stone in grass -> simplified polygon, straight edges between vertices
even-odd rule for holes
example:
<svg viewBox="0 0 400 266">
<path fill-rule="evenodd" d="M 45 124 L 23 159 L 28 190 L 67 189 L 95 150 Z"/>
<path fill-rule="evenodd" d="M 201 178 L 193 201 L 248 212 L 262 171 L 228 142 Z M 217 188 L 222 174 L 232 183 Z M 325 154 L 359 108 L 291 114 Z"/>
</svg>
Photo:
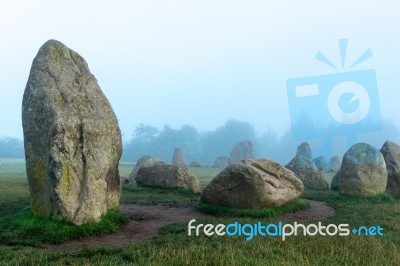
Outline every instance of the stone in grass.
<svg viewBox="0 0 400 266">
<path fill-rule="evenodd" d="M 153 164 L 164 163 L 159 159 L 147 155 L 140 157 L 131 173 L 130 172 L 129 178 L 129 182 L 134 183 L 135 183 L 135 179 L 138 172 L 141 167 L 145 167 L 155 165 Z"/>
<path fill-rule="evenodd" d="M 214 166 L 212 167 L 219 168 L 225 168 L 229 166 L 230 164 L 230 158 L 226 156 L 220 156 L 218 157 L 217 157 L 214 163 Z"/>
<path fill-rule="evenodd" d="M 31 198 L 32 210 L 35 215 L 70 221 L 78 225 L 89 222 L 98 222 L 102 214 L 113 208 L 118 208 L 120 196 L 120 178 L 118 170 L 118 165 L 122 150 L 120 129 L 115 115 L 109 102 L 101 90 L 96 79 L 91 73 L 86 62 L 80 55 L 56 40 L 50 40 L 43 45 L 33 61 L 23 98 L 22 115 L 27 174 Z"/>
<path fill-rule="evenodd" d="M 186 157 L 185 152 L 183 149 L 179 148 L 175 148 L 173 153 L 172 164 L 179 165 L 187 165 Z"/>
<path fill-rule="evenodd" d="M 388 173 L 387 173 L 385 160 L 381 152 L 370 144 L 360 143 L 351 147 L 344 156 L 339 174 L 339 190 L 341 194 L 356 196 L 374 196 L 383 193 L 386 189 Z"/>
<path fill-rule="evenodd" d="M 400 197 L 400 146 L 393 142 L 387 141 L 383 146 L 381 150 L 385 160 L 387 172 L 388 172 L 388 177 L 386 189 L 389 193 L 396 197 Z"/>
<path fill-rule="evenodd" d="M 226 168 L 212 180 L 204 190 L 201 197 L 201 202 L 209 204 L 224 206 L 235 208 L 252 209 L 281 206 L 299 197 L 304 190 L 304 185 L 294 173 L 275 162 L 265 159 L 252 159 L 242 161 L 231 165 Z"/>
<path fill-rule="evenodd" d="M 318 170 L 323 171 L 325 171 L 328 165 L 326 158 L 323 156 L 319 156 L 321 157 L 318 157 L 314 159 L 313 160 L 313 161 L 315 165 L 318 169 Z"/>
<path fill-rule="evenodd" d="M 315 165 L 312 159 L 308 157 L 297 156 L 285 167 L 287 168 L 295 173 L 303 182 L 306 189 L 329 190 L 329 185 L 323 176 L 321 172 Z"/>
<path fill-rule="evenodd" d="M 200 184 L 198 179 L 188 171 L 187 167 L 183 165 L 175 165 L 162 163 L 158 163 L 150 166 L 145 166 L 140 168 L 136 176 L 136 182 L 143 185 L 155 187 L 174 188 L 182 188 L 191 190 L 196 193 L 201 192 Z"/>
<path fill-rule="evenodd" d="M 254 150 L 252 142 L 248 141 L 243 141 L 241 142 L 236 144 L 232 149 L 230 153 L 230 163 L 232 164 L 240 161 L 243 160 L 253 159 L 254 158 L 253 151 Z"/>
</svg>

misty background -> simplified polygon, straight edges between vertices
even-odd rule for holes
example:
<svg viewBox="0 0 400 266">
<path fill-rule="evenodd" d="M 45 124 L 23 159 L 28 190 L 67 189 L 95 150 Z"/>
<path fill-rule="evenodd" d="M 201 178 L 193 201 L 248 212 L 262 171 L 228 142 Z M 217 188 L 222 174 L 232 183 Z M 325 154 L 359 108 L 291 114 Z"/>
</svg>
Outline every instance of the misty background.
<svg viewBox="0 0 400 266">
<path fill-rule="evenodd" d="M 286 80 L 294 78 L 339 73 L 315 60 L 316 51 L 322 51 L 336 64 L 341 65 L 337 39 L 349 39 L 348 60 L 353 61 L 369 47 L 374 56 L 352 70 L 376 69 L 383 126 L 381 130 L 358 135 L 356 140 L 348 141 L 347 136 L 336 136 L 332 145 L 334 155 L 342 155 L 353 142 L 367 142 L 379 148 L 389 139 L 399 143 L 400 118 L 398 114 L 400 54 L 400 37 L 399 26 L 400 3 L 394 1 L 332 1 L 305 0 L 301 1 L 176 1 L 98 1 L 2 0 L 0 6 L 0 157 L 23 157 L 21 110 L 22 97 L 32 61 L 41 45 L 49 39 L 57 39 L 84 57 L 117 115 L 123 136 L 124 148 L 123 160 L 133 161 L 142 155 L 149 154 L 170 162 L 174 147 L 184 148 L 189 161 L 199 160 L 210 165 L 219 155 L 228 155 L 233 145 L 242 140 L 251 140 L 255 147 L 255 156 L 275 159 L 286 164 L 294 155 L 297 146 L 302 140 L 293 140 L 286 87 Z M 323 153 L 321 139 L 310 140 L 315 157 Z"/>
</svg>

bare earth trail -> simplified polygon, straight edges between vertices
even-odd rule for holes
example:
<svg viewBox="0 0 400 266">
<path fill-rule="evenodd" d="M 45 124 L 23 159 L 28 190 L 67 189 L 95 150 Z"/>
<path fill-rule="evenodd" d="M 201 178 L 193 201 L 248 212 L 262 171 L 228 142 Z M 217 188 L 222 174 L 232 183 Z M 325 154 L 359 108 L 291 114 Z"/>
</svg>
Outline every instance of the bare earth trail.
<svg viewBox="0 0 400 266">
<path fill-rule="evenodd" d="M 120 208 L 130 217 L 130 221 L 124 225 L 115 233 L 110 235 L 89 237 L 78 240 L 71 241 L 60 245 L 52 245 L 48 246 L 47 250 L 55 252 L 61 252 L 83 248 L 100 248 L 105 247 L 110 248 L 114 248 L 151 239 L 159 234 L 161 228 L 166 225 L 178 222 L 187 221 L 194 219 L 208 217 L 213 217 L 194 209 L 195 203 L 161 203 L 156 205 L 121 204 Z M 275 217 L 275 219 L 282 220 L 296 220 L 321 221 L 331 216 L 335 215 L 335 210 L 324 203 L 307 200 L 311 208 L 294 213 L 290 213 Z"/>
</svg>

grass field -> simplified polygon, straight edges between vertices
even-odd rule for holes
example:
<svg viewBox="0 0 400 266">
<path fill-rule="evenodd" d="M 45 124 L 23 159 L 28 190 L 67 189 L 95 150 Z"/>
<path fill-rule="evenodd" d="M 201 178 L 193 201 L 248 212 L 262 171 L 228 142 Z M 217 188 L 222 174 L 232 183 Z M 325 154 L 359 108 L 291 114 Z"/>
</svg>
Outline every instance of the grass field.
<svg viewBox="0 0 400 266">
<path fill-rule="evenodd" d="M 160 236 L 145 242 L 115 249 L 105 248 L 94 250 L 84 249 L 62 253 L 49 253 L 45 249 L 17 246 L 0 246 L 0 265 L 400 265 L 400 201 L 386 194 L 371 198 L 344 197 L 333 191 L 306 191 L 301 198 L 327 202 L 336 209 L 336 215 L 323 221 L 323 225 L 347 223 L 352 227 L 379 225 L 384 228 L 384 236 L 378 237 L 367 236 L 331 237 L 290 237 L 286 241 L 273 237 L 256 237 L 250 241 L 246 241 L 243 236 L 231 237 L 187 237 L 187 223 L 172 224 L 163 228 Z M 4 219 L 14 216 L 29 205 L 29 193 L 23 160 L 8 160 L 2 159 L 0 169 L 0 235 L 4 234 Z M 145 204 L 152 202 L 191 201 L 198 201 L 200 196 L 183 190 L 168 190 L 126 186 L 123 190 L 121 202 Z M 265 223 L 279 222 L 273 218 L 241 218 L 215 217 L 213 218 L 199 219 L 197 223 L 225 224 L 237 221 L 241 223 L 256 223 L 261 220 Z M 200 178 L 202 186 L 206 184 L 218 173 L 218 169 L 190 168 L 192 172 Z M 134 165 L 122 164 L 120 168 L 121 174 L 128 176 Z M 327 181 L 334 175 L 329 174 Z"/>
</svg>

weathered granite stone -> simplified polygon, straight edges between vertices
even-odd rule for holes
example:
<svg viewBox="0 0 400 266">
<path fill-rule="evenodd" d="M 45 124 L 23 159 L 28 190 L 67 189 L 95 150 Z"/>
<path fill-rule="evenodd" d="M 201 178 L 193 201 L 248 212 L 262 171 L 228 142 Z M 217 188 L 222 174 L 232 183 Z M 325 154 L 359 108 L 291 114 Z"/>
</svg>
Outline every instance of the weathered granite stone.
<svg viewBox="0 0 400 266">
<path fill-rule="evenodd" d="M 199 180 L 193 175 L 189 172 L 186 166 L 182 165 L 175 165 L 162 163 L 158 163 L 153 165 L 148 166 L 144 166 L 140 168 L 136 176 L 136 182 L 143 185 L 156 187 L 175 188 L 182 188 L 191 190 L 197 193 L 201 192 L 201 188 Z"/>
<path fill-rule="evenodd" d="M 173 155 L 172 164 L 179 165 L 187 165 L 186 157 L 185 152 L 183 149 L 179 148 L 175 148 L 174 151 Z"/>
<path fill-rule="evenodd" d="M 339 174 L 339 190 L 341 194 L 356 196 L 373 196 L 385 192 L 387 184 L 387 179 L 388 175 L 384 158 L 380 151 L 371 145 L 364 143 L 360 143 L 351 147 L 344 156 Z"/>
<path fill-rule="evenodd" d="M 37 215 L 70 221 L 78 225 L 88 222 L 98 222 L 101 215 L 111 208 L 118 208 L 120 195 L 120 179 L 118 169 L 118 163 L 122 152 L 121 135 L 116 117 L 107 99 L 101 90 L 94 76 L 90 73 L 87 63 L 80 55 L 56 40 L 50 40 L 41 47 L 33 62 L 24 94 L 22 108 L 22 115 L 27 173 L 31 195 L 32 211 Z"/>
<path fill-rule="evenodd" d="M 241 142 L 236 144 L 232 149 L 230 153 L 230 163 L 233 164 L 242 160 L 254 159 L 253 150 L 254 150 L 253 145 L 250 141 L 243 141 Z"/>
<path fill-rule="evenodd" d="M 146 155 L 141 157 L 140 157 L 131 173 L 130 172 L 129 178 L 129 182 L 135 182 L 135 179 L 138 172 L 141 167 L 144 167 L 151 166 L 158 163 L 164 163 L 159 159 Z"/>
<path fill-rule="evenodd" d="M 252 209 L 268 207 L 280 206 L 299 197 L 304 190 L 304 186 L 302 182 L 294 173 L 275 162 L 265 159 L 254 159 L 250 160 L 245 160 L 231 165 L 226 168 L 211 181 L 204 190 L 201 197 L 202 202 L 215 205 L 219 205 L 236 208 L 241 208 Z"/>
<path fill-rule="evenodd" d="M 383 154 L 386 164 L 386 168 L 388 173 L 388 177 L 386 190 L 390 193 L 396 197 L 400 197 L 400 146 L 393 142 L 388 141 L 382 146 L 381 153 Z"/>
<path fill-rule="evenodd" d="M 308 157 L 296 156 L 286 167 L 290 170 L 294 172 L 303 182 L 306 189 L 329 190 L 329 184 L 323 176 L 321 172 L 315 165 L 312 159 Z"/>
</svg>

